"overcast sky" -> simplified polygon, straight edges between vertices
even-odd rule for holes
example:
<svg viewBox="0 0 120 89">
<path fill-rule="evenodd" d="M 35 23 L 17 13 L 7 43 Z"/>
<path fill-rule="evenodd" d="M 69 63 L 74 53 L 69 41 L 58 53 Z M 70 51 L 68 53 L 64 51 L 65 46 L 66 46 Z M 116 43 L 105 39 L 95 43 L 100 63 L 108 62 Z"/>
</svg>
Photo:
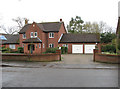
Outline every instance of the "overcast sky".
<svg viewBox="0 0 120 89">
<path fill-rule="evenodd" d="M 106 22 L 110 27 L 111 25 L 114 29 L 117 27 L 118 15 L 118 4 L 119 0 L 1 0 L 0 3 L 0 24 L 4 24 L 7 28 L 8 25 L 9 27 L 12 26 L 16 25 L 15 22 L 12 21 L 12 18 L 21 17 L 25 17 L 29 19 L 31 23 L 32 21 L 39 22 L 50 22 L 59 21 L 60 18 L 62 18 L 66 25 L 71 19 L 71 17 L 75 17 L 76 15 L 81 17 L 85 22 L 88 21 L 94 22 L 95 21 L 99 22 L 100 21 Z"/>
</svg>

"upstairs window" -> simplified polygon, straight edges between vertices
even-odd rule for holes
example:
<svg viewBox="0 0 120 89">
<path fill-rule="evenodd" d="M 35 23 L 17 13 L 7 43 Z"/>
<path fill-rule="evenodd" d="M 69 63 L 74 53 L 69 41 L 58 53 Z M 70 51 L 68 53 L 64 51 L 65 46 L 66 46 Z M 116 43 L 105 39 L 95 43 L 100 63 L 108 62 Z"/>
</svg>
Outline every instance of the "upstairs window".
<svg viewBox="0 0 120 89">
<path fill-rule="evenodd" d="M 31 32 L 31 38 L 33 38 L 33 32 Z"/>
<path fill-rule="evenodd" d="M 49 48 L 54 48 L 54 44 L 49 44 Z"/>
<path fill-rule="evenodd" d="M 23 39 L 26 39 L 26 34 L 24 32 L 23 37 Z"/>
<path fill-rule="evenodd" d="M 54 38 L 54 33 L 52 32 L 49 33 L 49 38 Z"/>
<path fill-rule="evenodd" d="M 35 32 L 34 35 L 35 39 L 37 36 L 37 32 Z"/>
</svg>

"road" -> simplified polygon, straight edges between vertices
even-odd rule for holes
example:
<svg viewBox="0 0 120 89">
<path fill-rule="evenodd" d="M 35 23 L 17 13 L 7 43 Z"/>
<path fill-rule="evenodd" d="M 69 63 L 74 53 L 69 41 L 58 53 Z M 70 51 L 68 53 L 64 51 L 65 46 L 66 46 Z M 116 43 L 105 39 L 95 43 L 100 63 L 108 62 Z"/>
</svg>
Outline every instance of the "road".
<svg viewBox="0 0 120 89">
<path fill-rule="evenodd" d="M 2 83 L 3 87 L 118 87 L 118 70 L 116 68 L 110 69 L 88 69 L 82 68 L 84 69 L 75 69 L 57 68 L 29 68 L 11 67 L 3 67 L 2 69 L 3 73 L 2 77 L 3 79 Z"/>
</svg>

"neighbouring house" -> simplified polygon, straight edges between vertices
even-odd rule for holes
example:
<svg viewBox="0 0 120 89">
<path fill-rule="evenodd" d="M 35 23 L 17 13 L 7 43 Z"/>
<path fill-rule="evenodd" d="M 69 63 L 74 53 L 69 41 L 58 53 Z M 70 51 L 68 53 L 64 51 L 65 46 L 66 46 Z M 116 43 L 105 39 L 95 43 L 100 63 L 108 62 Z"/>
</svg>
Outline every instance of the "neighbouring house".
<svg viewBox="0 0 120 89">
<path fill-rule="evenodd" d="M 47 48 L 52 48 L 66 46 L 64 47 L 68 47 L 68 53 L 83 53 L 81 54 L 88 53 L 93 53 L 93 48 L 94 50 L 96 45 L 99 48 L 97 49 L 101 49 L 100 46 L 100 36 L 97 34 L 90 34 L 85 33 L 81 34 L 75 34 L 67 33 L 64 23 L 61 18 L 59 22 L 49 22 L 37 23 L 33 22 L 32 24 L 28 24 L 28 23 L 21 29 L 19 33 L 19 38 L 17 42 L 17 36 L 16 39 L 16 46 L 19 45 L 19 47 L 24 47 L 24 53 L 29 54 L 27 53 L 36 54 L 40 54 L 46 51 Z M 4 45 L 11 45 L 11 41 L 7 40 L 8 41 L 4 42 Z M 13 36 L 13 40 L 14 38 L 16 36 Z"/>
<path fill-rule="evenodd" d="M 0 40 L 3 40 L 1 41 L 2 47 L 10 48 L 14 50 L 15 51 L 17 51 L 17 49 L 19 46 L 19 34 L 15 35 L 5 34 L 0 34 Z"/>
<path fill-rule="evenodd" d="M 118 21 L 116 33 L 118 38 L 120 39 L 120 18 L 119 16 Z"/>
</svg>

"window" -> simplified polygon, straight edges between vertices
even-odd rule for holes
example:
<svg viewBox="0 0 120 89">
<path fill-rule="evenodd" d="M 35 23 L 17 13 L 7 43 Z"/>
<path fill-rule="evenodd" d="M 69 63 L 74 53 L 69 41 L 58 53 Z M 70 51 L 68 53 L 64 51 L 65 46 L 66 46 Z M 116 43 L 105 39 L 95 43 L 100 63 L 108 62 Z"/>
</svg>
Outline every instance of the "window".
<svg viewBox="0 0 120 89">
<path fill-rule="evenodd" d="M 39 48 L 41 48 L 41 44 L 39 42 Z"/>
<path fill-rule="evenodd" d="M 9 48 L 14 49 L 15 49 L 15 45 L 9 45 Z"/>
<path fill-rule="evenodd" d="M 31 38 L 33 38 L 33 32 L 31 32 Z"/>
<path fill-rule="evenodd" d="M 45 47 L 44 43 L 43 45 L 43 49 Z"/>
<path fill-rule="evenodd" d="M 24 44 L 22 44 L 22 47 L 24 47 Z"/>
<path fill-rule="evenodd" d="M 67 47 L 68 49 L 68 45 L 66 44 L 61 45 L 64 47 Z"/>
<path fill-rule="evenodd" d="M 54 44 L 49 44 L 49 48 L 54 48 Z"/>
<path fill-rule="evenodd" d="M 24 32 L 23 37 L 23 39 L 26 39 L 26 34 Z"/>
<path fill-rule="evenodd" d="M 37 45 L 36 43 L 36 47 L 37 49 Z"/>
<path fill-rule="evenodd" d="M 49 33 L 49 38 L 54 38 L 54 33 Z"/>
<path fill-rule="evenodd" d="M 37 32 L 36 33 L 35 31 L 34 36 L 37 37 Z"/>
</svg>

